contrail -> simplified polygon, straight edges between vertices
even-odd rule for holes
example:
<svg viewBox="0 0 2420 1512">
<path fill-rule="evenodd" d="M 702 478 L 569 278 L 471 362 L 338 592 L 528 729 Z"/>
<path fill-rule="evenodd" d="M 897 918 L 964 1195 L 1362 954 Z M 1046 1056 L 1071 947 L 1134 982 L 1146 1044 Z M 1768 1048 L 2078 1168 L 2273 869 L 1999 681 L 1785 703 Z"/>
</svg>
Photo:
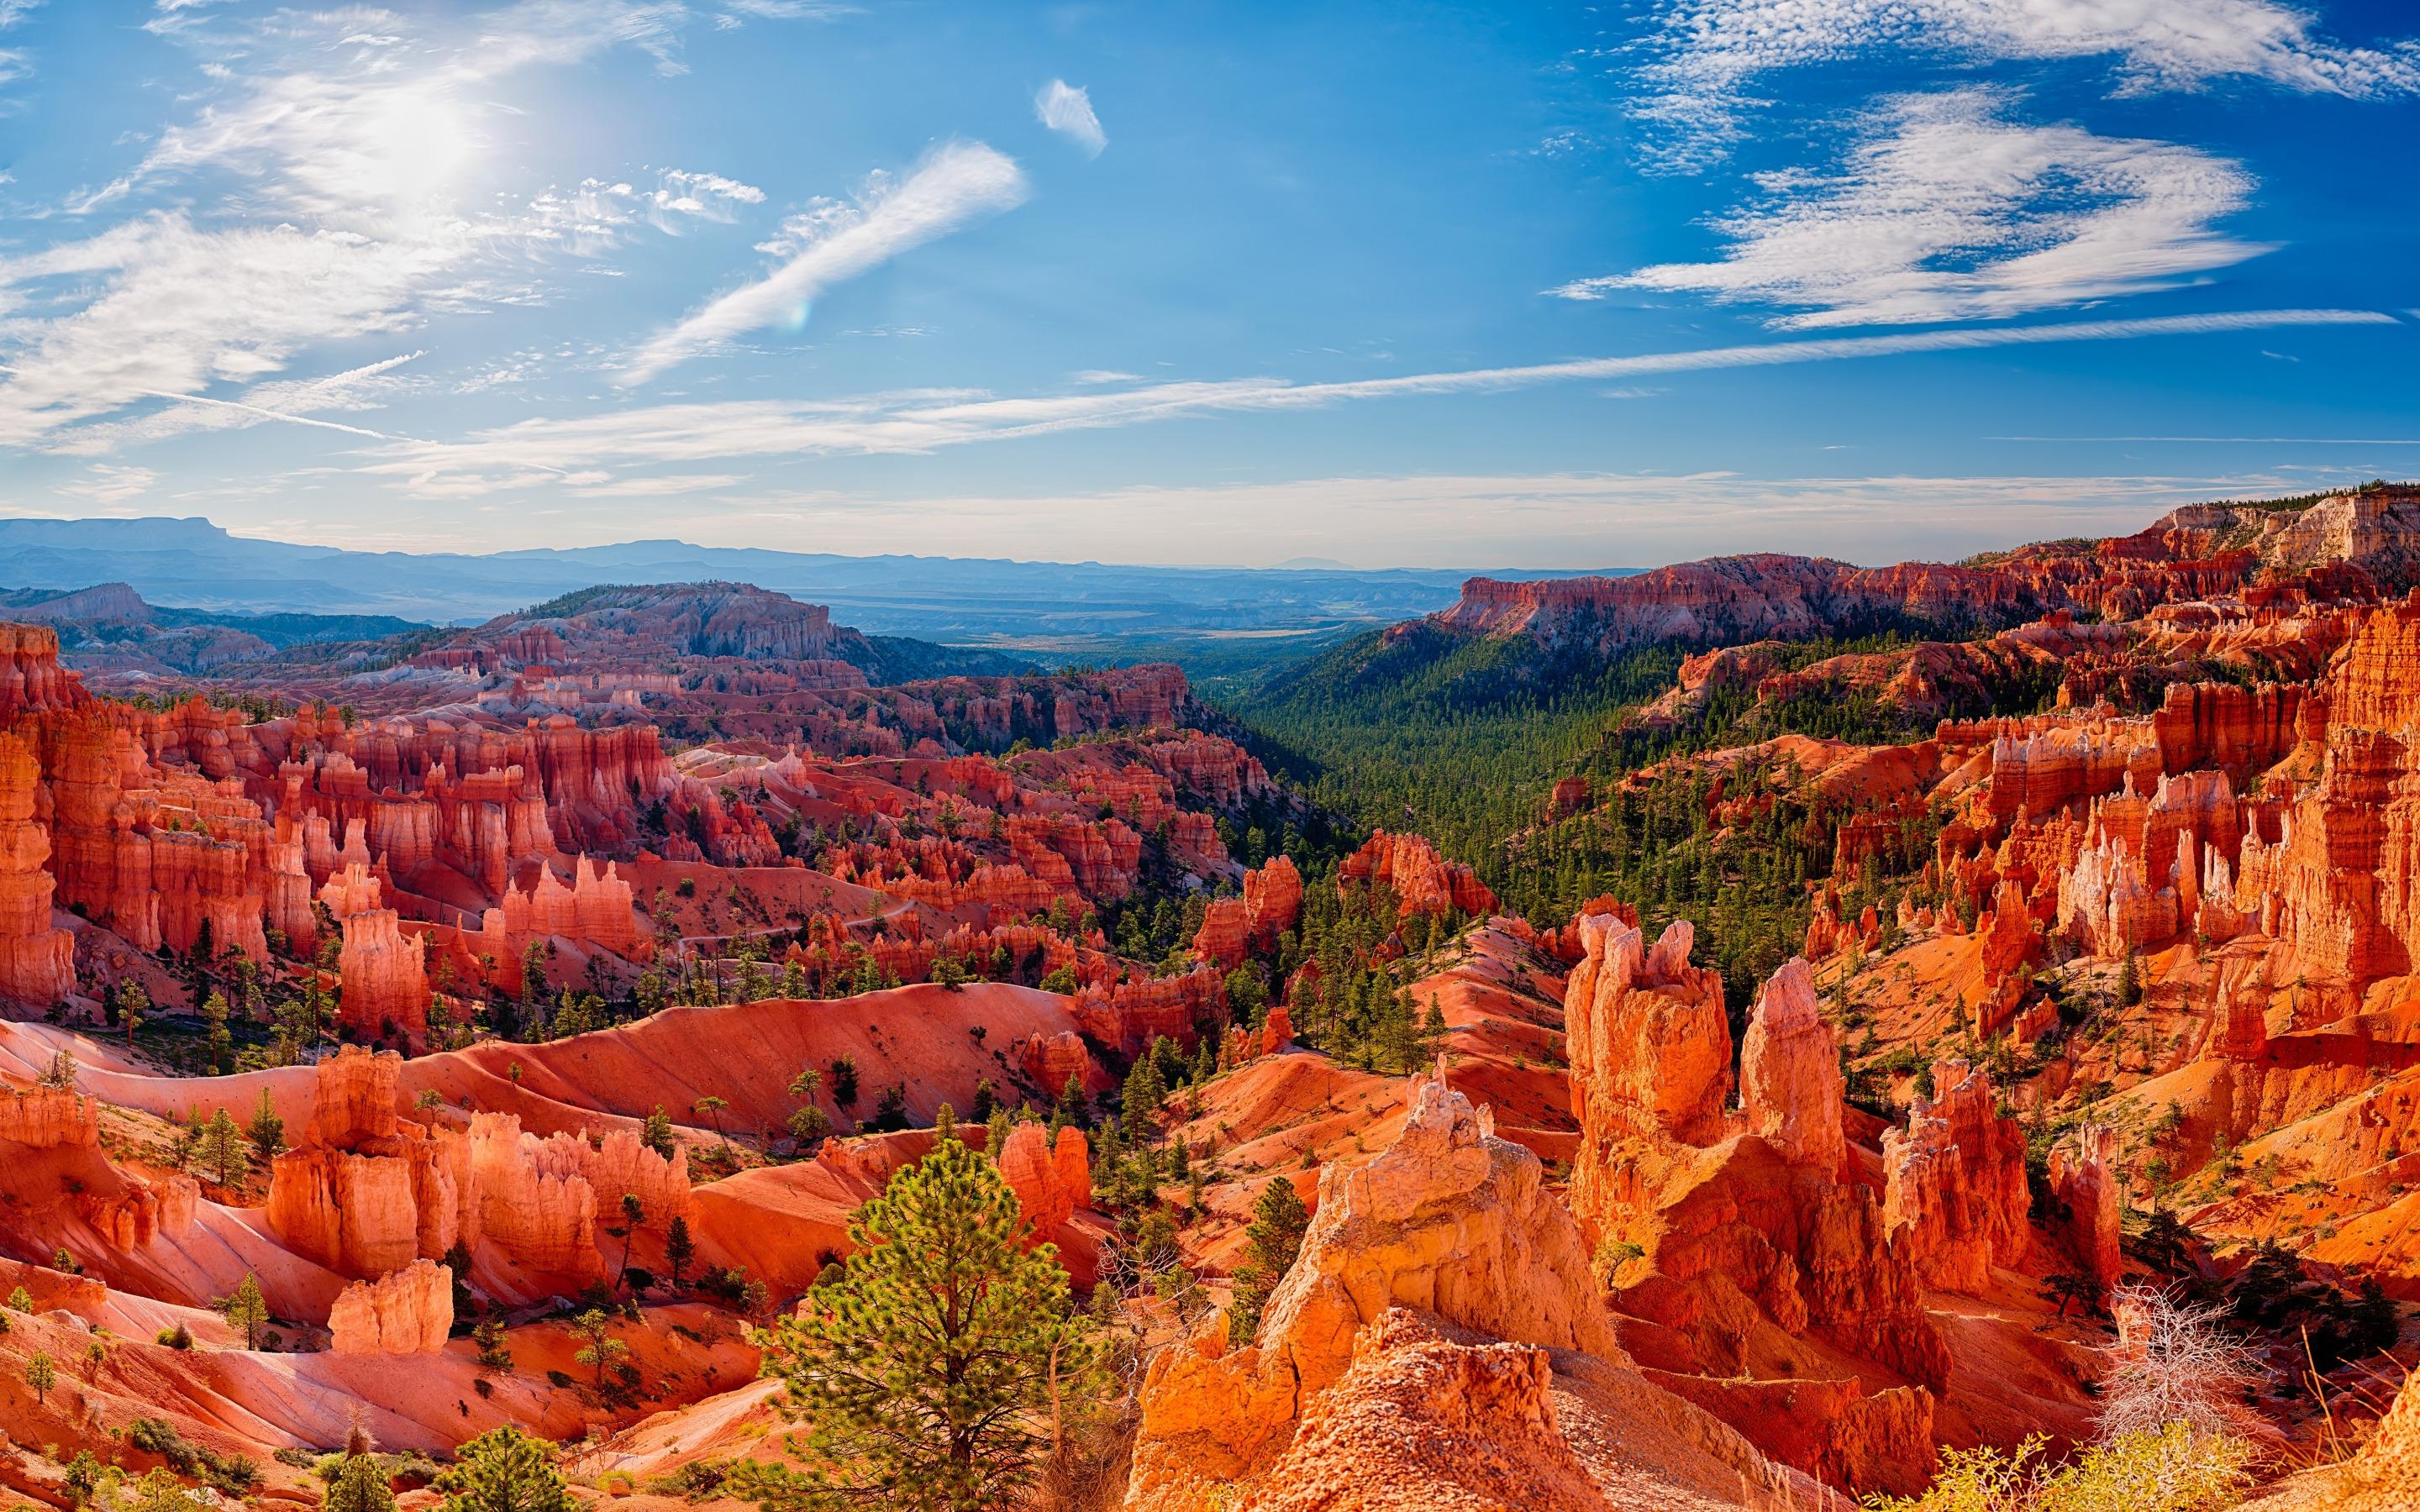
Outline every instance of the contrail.
<svg viewBox="0 0 2420 1512">
<path fill-rule="evenodd" d="M 171 392 L 139 389 L 132 392 L 147 396 L 178 402 L 235 410 L 263 418 L 388 441 L 412 440 L 366 428 L 285 412 L 260 406 Z"/>
</svg>

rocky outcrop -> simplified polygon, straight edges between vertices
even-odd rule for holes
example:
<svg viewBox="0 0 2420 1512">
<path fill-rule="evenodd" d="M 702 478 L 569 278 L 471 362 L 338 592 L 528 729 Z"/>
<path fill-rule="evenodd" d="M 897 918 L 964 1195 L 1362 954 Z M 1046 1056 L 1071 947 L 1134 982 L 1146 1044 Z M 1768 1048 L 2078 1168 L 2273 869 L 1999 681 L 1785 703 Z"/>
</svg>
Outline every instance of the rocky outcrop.
<svg viewBox="0 0 2420 1512">
<path fill-rule="evenodd" d="M 447 1267 L 421 1258 L 377 1280 L 353 1282 L 339 1295 L 331 1311 L 328 1323 L 334 1353 L 407 1355 L 442 1350 L 454 1319 L 452 1274 Z"/>
<path fill-rule="evenodd" d="M 2105 1291 L 2116 1285 L 2123 1273 L 2121 1253 L 2122 1180 L 2117 1165 L 2118 1129 L 2109 1124 L 2086 1123 L 2051 1149 L 2048 1170 L 2050 1187 L 2061 1215 L 2056 1227 L 2078 1265 L 2080 1273 L 2095 1281 Z"/>
<path fill-rule="evenodd" d="M 1415 834 L 1375 830 L 1360 849 L 1339 863 L 1339 888 L 1357 882 L 1390 888 L 1406 914 L 1441 914 L 1453 911 L 1481 917 L 1494 912 L 1497 900 L 1467 864 L 1445 861 L 1429 840 Z"/>
<path fill-rule="evenodd" d="M 80 1093 L 63 1088 L 37 1088 L 31 1089 L 0 1091 L 0 1141 L 32 1149 L 99 1147 L 99 1103 Z"/>
<path fill-rule="evenodd" d="M 1268 1303 L 1255 1345 L 1222 1353 L 1223 1332 L 1205 1331 L 1197 1349 L 1170 1350 L 1154 1361 L 1146 1381 L 1130 1507 L 1196 1506 L 1208 1484 L 1263 1474 L 1285 1444 L 1305 1409 L 1353 1366 L 1357 1338 L 1395 1306 L 1416 1306 L 1465 1329 L 1510 1343 L 1582 1350 L 1617 1362 L 1623 1358 L 1597 1298 L 1578 1228 L 1546 1188 L 1537 1157 L 1494 1134 L 1491 1116 L 1437 1079 L 1416 1078 L 1397 1141 L 1360 1169 L 1324 1167 L 1315 1213 L 1296 1261 Z"/>
<path fill-rule="evenodd" d="M 403 933 L 400 916 L 393 909 L 370 907 L 344 916 L 338 965 L 342 982 L 339 1019 L 346 1027 L 364 1038 L 382 1038 L 396 1031 L 414 1038 L 426 1034 L 431 993 L 427 974 L 422 938 Z"/>
<path fill-rule="evenodd" d="M 1576 921 L 1586 953 L 1568 977 L 1565 1004 L 1573 1098 L 1585 1147 L 1598 1149 L 1621 1137 L 1656 1136 L 1689 1144 L 1710 1144 L 1721 1136 L 1730 1081 L 1730 1039 L 1718 972 L 1688 964 L 1694 931 L 1687 921 L 1675 920 L 1649 949 L 1640 932 L 1615 914 L 1595 914 Z M 1590 1184 L 1600 1162 L 1575 1162 L 1573 1198 L 1584 1213 L 1594 1204 Z"/>
<path fill-rule="evenodd" d="M 340 1274 L 359 1278 L 378 1278 L 406 1266 L 420 1255 L 422 1224 L 411 1162 L 399 1156 L 365 1154 L 326 1148 L 306 1148 L 275 1156 L 265 1213 L 270 1227 L 289 1249 Z"/>
<path fill-rule="evenodd" d="M 1748 1131 L 1766 1140 L 1790 1160 L 1823 1172 L 1838 1173 L 1847 1153 L 1841 1119 L 1845 1086 L 1835 1032 L 1822 1018 L 1811 972 L 1803 959 L 1792 957 L 1760 992 L 1743 1044 L 1741 1078 Z"/>
<path fill-rule="evenodd" d="M 1084 1133 L 1072 1127 L 1061 1129 L 1054 1142 L 1044 1125 L 1031 1122 L 1016 1123 L 998 1153 L 996 1162 L 1003 1179 L 1016 1193 L 1033 1242 L 1041 1242 L 1079 1210 L 1092 1206 L 1089 1151 Z"/>
<path fill-rule="evenodd" d="M 307 1143 L 334 1149 L 358 1149 L 382 1146 L 396 1137 L 398 1125 L 396 1103 L 403 1058 L 393 1052 L 373 1053 L 358 1045 L 348 1045 L 316 1064 L 314 1075 L 313 1107 Z"/>
<path fill-rule="evenodd" d="M 1987 1076 L 1963 1061 L 1950 1060 L 1934 1067 L 1935 1097 L 1914 1101 L 1906 1129 L 1886 1132 L 1883 1145 L 1886 1184 L 1884 1211 L 1889 1236 L 1912 1256 L 1929 1286 L 1977 1294 L 1988 1288 L 1993 1266 L 2013 1264 L 2025 1250 L 2028 1204 L 2023 1129 L 2014 1118 L 2000 1115 Z"/>
<path fill-rule="evenodd" d="M 76 674 L 59 667 L 57 630 L 46 625 L 0 623 L 0 721 L 13 721 L 22 715 L 49 713 L 79 707 L 90 700 Z"/>
<path fill-rule="evenodd" d="M 66 999 L 75 992 L 72 938 L 69 932 L 51 926 L 54 879 L 44 866 L 52 852 L 48 833 L 34 820 L 39 765 L 32 750 L 13 735 L 0 734 L 0 997 L 44 1008 Z"/>
<path fill-rule="evenodd" d="M 1248 934 L 1255 949 L 1274 949 L 1280 934 L 1295 927 L 1304 893 L 1299 872 L 1291 858 L 1280 855 L 1245 875 L 1242 893 Z"/>
<path fill-rule="evenodd" d="M 1355 1336 L 1353 1365 L 1337 1382 L 1309 1399 L 1292 1440 L 1240 1506 L 1255 1512 L 1372 1512 L 1384 1508 L 1518 1508 L 1525 1512 L 1610 1512 L 1612 1505 L 1563 1435 L 1553 1396 L 1554 1378 L 1549 1351 L 1528 1345 L 1480 1342 L 1407 1308 L 1392 1308 Z"/>
<path fill-rule="evenodd" d="M 1750 1085 L 1744 1128 L 1724 1118 L 1729 1041 L 1718 978 L 1686 964 L 1688 926 L 1677 922 L 1651 952 L 1618 913 L 1579 919 L 1586 953 L 1570 977 L 1567 1000 L 1572 1092 L 1583 1133 L 1572 1172 L 1572 1207 L 1600 1251 L 1630 1255 L 1612 1274 L 1617 1310 L 1645 1326 L 1634 1347 L 1643 1363 L 1681 1375 L 1724 1379 L 1741 1374 L 1746 1342 L 1763 1330 L 1819 1336 L 1846 1352 L 1938 1390 L 1950 1373 L 1947 1344 L 1924 1312 L 1916 1253 L 1889 1230 L 1872 1187 L 1847 1177 L 1837 1071 L 1803 962 L 1788 963 L 1761 994 L 1744 1072 Z M 1763 1448 L 1814 1473 L 1842 1462 L 1814 1440 L 1774 1434 L 1749 1395 L 1714 1392 L 1714 1409 Z"/>
</svg>

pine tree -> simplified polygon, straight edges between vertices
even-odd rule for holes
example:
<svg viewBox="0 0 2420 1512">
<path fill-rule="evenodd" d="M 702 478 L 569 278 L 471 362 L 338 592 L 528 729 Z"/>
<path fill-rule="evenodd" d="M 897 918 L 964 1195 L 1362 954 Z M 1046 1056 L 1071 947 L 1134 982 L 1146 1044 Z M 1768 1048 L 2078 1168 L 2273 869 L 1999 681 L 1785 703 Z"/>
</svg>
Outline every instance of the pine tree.
<svg viewBox="0 0 2420 1512">
<path fill-rule="evenodd" d="M 210 1074 L 228 1074 L 234 1070 L 234 1047 L 231 1032 L 228 1026 L 229 1006 L 224 994 L 212 991 L 204 1001 L 202 1014 L 206 1025 L 202 1043 Z"/>
<path fill-rule="evenodd" d="M 642 1142 L 660 1157 L 668 1161 L 672 1158 L 676 1145 L 673 1123 L 662 1105 L 659 1103 L 643 1122 Z"/>
<path fill-rule="evenodd" d="M 1071 1310 L 1066 1277 L 1050 1244 L 1024 1252 L 1019 1201 L 991 1164 L 956 1140 L 945 1140 L 917 1165 L 904 1169 L 851 1219 L 853 1256 L 842 1275 L 813 1289 L 802 1313 L 779 1320 L 768 1339 L 765 1369 L 786 1382 L 783 1412 L 808 1424 L 802 1471 L 756 1460 L 741 1462 L 733 1489 L 773 1512 L 878 1504 L 904 1512 L 970 1512 L 1014 1504 L 1047 1453 L 1070 1404 L 1087 1401 L 1099 1385 L 1097 1351 L 1089 1324 Z"/>
<path fill-rule="evenodd" d="M 676 1290 L 682 1286 L 684 1271 L 695 1256 L 695 1244 L 685 1216 L 675 1215 L 668 1227 L 665 1243 L 665 1257 L 670 1270 L 673 1288 Z"/>
<path fill-rule="evenodd" d="M 514 1359 L 510 1351 L 504 1328 L 500 1319 L 491 1316 L 481 1320 L 473 1328 L 472 1336 L 476 1347 L 478 1365 L 489 1369 L 510 1371 L 514 1366 Z"/>
<path fill-rule="evenodd" d="M 1059 1129 L 1069 1125 L 1087 1131 L 1093 1126 L 1089 1103 L 1080 1072 L 1072 1072 L 1061 1091 L 1054 1111 L 1051 1133 L 1054 1139 Z"/>
<path fill-rule="evenodd" d="M 1137 1057 L 1125 1084 L 1122 1096 L 1121 1120 L 1138 1139 L 1147 1138 L 1153 1123 L 1164 1106 L 1167 1096 L 1167 1086 L 1156 1056 L 1147 1051 Z"/>
<path fill-rule="evenodd" d="M 1250 1342 L 1256 1334 L 1265 1304 L 1295 1261 L 1309 1223 L 1309 1211 L 1290 1179 L 1280 1175 L 1267 1182 L 1255 1203 L 1253 1221 L 1246 1227 L 1246 1257 L 1235 1273 L 1233 1296 L 1228 1313 L 1229 1346 L 1239 1348 Z"/>
<path fill-rule="evenodd" d="M 39 1406 L 46 1401 L 47 1392 L 55 1385 L 56 1375 L 52 1357 L 45 1351 L 37 1351 L 27 1362 L 24 1374 L 26 1384 L 34 1391 Z"/>
<path fill-rule="evenodd" d="M 1419 1057 L 1423 1065 L 1433 1062 L 1442 1051 L 1450 1031 L 1437 995 L 1432 993 L 1419 1038 Z"/>
<path fill-rule="evenodd" d="M 261 1333 L 271 1320 L 265 1299 L 256 1276 L 248 1272 L 234 1292 L 215 1304 L 230 1327 L 242 1333 L 247 1350 L 258 1350 Z"/>
<path fill-rule="evenodd" d="M 366 1436 L 356 1427 L 349 1437 L 344 1457 L 332 1474 L 322 1506 L 323 1512 L 394 1512 L 396 1502 L 388 1473 L 370 1448 Z"/>
<path fill-rule="evenodd" d="M 284 1137 L 285 1122 L 275 1111 L 269 1089 L 265 1087 L 260 1089 L 255 1114 L 244 1131 L 257 1159 L 268 1160 L 286 1149 Z"/>
<path fill-rule="evenodd" d="M 236 1185 L 248 1179 L 251 1166 L 251 1147 L 242 1132 L 222 1106 L 198 1129 L 194 1148 L 194 1158 L 221 1188 Z"/>
<path fill-rule="evenodd" d="M 471 1441 L 458 1449 L 456 1464 L 437 1479 L 437 1488 L 448 1493 L 439 1512 L 576 1512 L 577 1504 L 570 1497 L 545 1444 L 506 1425 Z"/>
<path fill-rule="evenodd" d="M 628 1353 L 628 1344 L 610 1336 L 611 1319 L 599 1309 L 590 1309 L 577 1316 L 571 1323 L 572 1332 L 586 1342 L 574 1355 L 575 1363 L 595 1367 L 595 1386 L 601 1392 L 607 1368 L 615 1361 Z"/>
</svg>

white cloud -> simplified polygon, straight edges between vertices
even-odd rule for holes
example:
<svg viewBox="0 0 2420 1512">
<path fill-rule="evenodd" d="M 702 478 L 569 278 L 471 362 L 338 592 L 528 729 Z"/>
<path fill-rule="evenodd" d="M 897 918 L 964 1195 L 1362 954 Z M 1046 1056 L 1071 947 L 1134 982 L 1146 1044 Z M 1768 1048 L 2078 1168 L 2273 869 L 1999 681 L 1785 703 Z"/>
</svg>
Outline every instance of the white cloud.
<svg viewBox="0 0 2420 1512">
<path fill-rule="evenodd" d="M 1124 371 L 1104 369 L 1083 369 L 1069 375 L 1075 382 L 1087 385 L 1120 384 L 1139 382 L 1142 381 L 1142 376 Z"/>
<path fill-rule="evenodd" d="M 762 202 L 761 190 L 711 173 L 669 169 L 648 189 L 591 179 L 569 193 L 546 192 L 509 210 L 470 207 L 472 167 L 488 155 L 479 123 L 513 109 L 497 92 L 515 69 L 576 61 L 620 42 L 667 55 L 684 8 L 617 0 L 526 0 L 451 31 L 417 32 L 413 19 L 383 11 L 289 12 L 228 32 L 192 28 L 205 14 L 183 6 L 177 34 L 222 57 L 191 118 L 169 126 L 132 173 L 68 208 L 95 217 L 158 189 L 175 193 L 178 208 L 134 215 L 88 237 L 0 261 L 0 445 L 46 445 L 85 453 L 176 431 L 300 415 L 283 395 L 201 399 L 218 384 L 258 385 L 318 344 L 399 333 L 440 313 L 540 301 L 543 255 L 595 256 L 642 222 L 671 230 Z M 190 402 L 130 424 L 85 425 L 139 405 L 190 397 Z"/>
<path fill-rule="evenodd" d="M 1313 409 L 1359 400 L 1508 391 L 1545 384 L 1941 351 L 2318 326 L 2398 324 L 2391 315 L 2358 310 L 2282 310 L 1831 338 L 1301 385 L 1276 378 L 1174 382 L 1018 398 L 952 393 L 872 394 L 834 400 L 765 400 L 669 405 L 519 423 L 452 442 L 408 441 L 375 450 L 363 472 L 401 479 L 411 491 L 429 497 L 473 497 L 546 484 L 573 470 L 729 463 L 741 457 L 923 453 L 952 446 L 1219 413 Z"/>
<path fill-rule="evenodd" d="M 724 8 L 717 21 L 726 29 L 740 24 L 743 19 L 772 20 L 830 20 L 854 12 L 856 7 L 826 3 L 822 0 L 725 0 Z"/>
<path fill-rule="evenodd" d="M 61 486 L 56 491 L 65 495 L 84 499 L 100 505 L 113 505 L 144 494 L 158 479 L 158 473 L 143 467 L 93 464 L 81 480 Z"/>
<path fill-rule="evenodd" d="M 1734 242 L 1718 262 L 1656 265 L 1620 276 L 1584 280 L 1549 291 L 1572 299 L 1596 299 L 1614 289 L 1701 292 L 1725 301 L 1749 301 L 1796 309 L 1772 323 L 1792 329 L 1997 318 L 2164 288 L 2272 250 L 2218 233 L 2212 223 L 2246 207 L 2254 182 L 2236 163 L 2192 148 L 2159 142 L 2101 137 L 2071 126 L 2031 127 L 2004 119 L 2005 93 L 1979 86 L 1942 95 L 1903 97 L 1885 105 L 1838 175 L 1765 175 L 1766 202 L 1714 223 Z"/>
<path fill-rule="evenodd" d="M 1667 0 L 1661 27 L 1649 45 L 1660 55 L 1641 72 L 1648 90 L 1637 113 L 1679 131 L 1667 147 L 1666 165 L 1682 169 L 1701 162 L 1740 134 L 1736 114 L 1753 101 L 1745 88 L 1756 76 L 1789 68 L 1835 61 L 1880 49 L 1925 50 L 1978 61 L 2115 57 L 2120 92 L 2193 88 L 2229 77 L 2251 78 L 2297 91 L 2363 98 L 2420 89 L 2420 61 L 2408 43 L 2392 51 L 2342 46 L 2317 33 L 2312 14 L 2275 0 Z"/>
<path fill-rule="evenodd" d="M 1106 147 L 1108 139 L 1090 100 L 1087 89 L 1070 86 L 1064 81 L 1054 79 L 1035 95 L 1035 116 L 1049 130 L 1068 137 L 1085 150 L 1088 156 L 1097 157 Z"/>
<path fill-rule="evenodd" d="M 763 326 L 802 323 L 812 301 L 830 288 L 870 270 L 908 250 L 954 232 L 974 220 L 1014 208 L 1027 197 L 1026 178 L 1015 162 L 983 144 L 952 142 L 935 150 L 902 180 L 876 174 L 854 204 L 823 206 L 785 223 L 782 234 L 764 249 L 788 260 L 768 276 L 720 296 L 643 347 L 621 378 L 625 383 L 639 383 L 706 347 Z"/>
</svg>

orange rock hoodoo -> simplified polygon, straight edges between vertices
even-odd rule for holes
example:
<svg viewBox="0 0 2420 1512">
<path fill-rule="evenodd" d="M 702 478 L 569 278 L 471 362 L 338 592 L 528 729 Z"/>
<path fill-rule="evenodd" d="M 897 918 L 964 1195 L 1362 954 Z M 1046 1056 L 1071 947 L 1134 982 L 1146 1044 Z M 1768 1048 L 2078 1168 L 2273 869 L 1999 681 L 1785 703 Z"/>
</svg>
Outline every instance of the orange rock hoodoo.
<svg viewBox="0 0 2420 1512">
<path fill-rule="evenodd" d="M 1342 861 L 1338 872 L 1340 887 L 1355 881 L 1390 887 L 1404 909 L 1410 913 L 1441 914 L 1452 909 L 1469 915 L 1485 915 L 1497 907 L 1497 898 L 1467 864 L 1444 861 L 1432 842 L 1417 834 L 1391 834 L 1376 829 L 1362 848 Z"/>
<path fill-rule="evenodd" d="M 1928 1285 L 1977 1294 L 1988 1288 L 1993 1266 L 2013 1264 L 2025 1250 L 2028 1202 L 2023 1130 L 2014 1119 L 1999 1115 L 1988 1078 L 1963 1061 L 1946 1061 L 1934 1068 L 1936 1096 L 1914 1102 L 1906 1129 L 1885 1132 L 1883 1144 L 1887 1186 L 1884 1212 L 1892 1240 L 1910 1253 Z"/>
<path fill-rule="evenodd" d="M 1490 1414 L 1510 1445 L 1535 1443 L 1562 1496 L 1587 1493 L 1546 1396 L 1545 1349 L 1576 1351 L 1597 1390 L 1618 1396 L 1671 1444 L 1699 1444 L 1726 1464 L 1726 1475 L 1778 1490 L 1778 1473 L 1736 1437 L 1637 1377 L 1596 1303 L 1582 1237 L 1568 1212 L 1547 1193 L 1536 1156 L 1494 1135 L 1491 1116 L 1437 1080 L 1415 1077 L 1398 1139 L 1362 1169 L 1324 1168 L 1317 1205 L 1298 1258 L 1268 1303 L 1254 1344 L 1228 1349 L 1223 1318 L 1153 1360 L 1145 1381 L 1127 1506 L 1141 1512 L 1200 1512 L 1215 1490 L 1249 1481 L 1272 1505 L 1419 1505 L 1435 1485 L 1417 1478 L 1455 1442 L 1425 1415 Z M 1368 1448 L 1357 1450 L 1354 1420 L 1373 1396 L 1421 1406 L 1417 1416 L 1381 1413 Z M 1551 1486 L 1523 1498 L 1499 1473 L 1490 1494 L 1537 1505 L 1563 1505 Z M 1373 1474 L 1405 1474 L 1396 1501 L 1373 1501 Z M 1479 1399 L 1431 1396 L 1412 1381 L 1438 1387 L 1478 1383 Z M 1425 1306 L 1432 1320 L 1401 1310 Z"/>
<path fill-rule="evenodd" d="M 54 882 L 43 866 L 51 852 L 48 835 L 34 820 L 38 764 L 32 752 L 13 735 L 0 734 L 0 996 L 44 1007 L 66 998 L 75 990 L 72 936 L 50 923 Z"/>
<path fill-rule="evenodd" d="M 1819 1015 L 1804 962 L 1790 962 L 1760 994 L 1744 1067 L 1748 1103 L 1744 1129 L 1726 1117 L 1730 1043 L 1718 975 L 1688 964 L 1690 926 L 1676 920 L 1651 950 L 1619 913 L 1579 919 L 1586 953 L 1569 976 L 1566 1009 L 1573 1103 L 1583 1131 L 1573 1164 L 1572 1206 L 1591 1239 L 1636 1254 L 1614 1273 L 1617 1310 L 1649 1326 L 1634 1347 L 1642 1361 L 1671 1374 L 1668 1383 L 1733 1424 L 1767 1452 L 1842 1484 L 1854 1467 L 1865 1485 L 1915 1487 L 1931 1467 L 1932 1396 L 1949 1378 L 1947 1345 L 1923 1309 L 1917 1253 L 1888 1228 L 1872 1187 L 1845 1180 L 1836 1040 Z M 1921 1385 L 1868 1394 L 1853 1378 L 1834 1389 L 1837 1412 L 1818 1432 L 1775 1412 L 1758 1391 L 1720 1383 L 1740 1371 L 1743 1350 L 1761 1328 L 1816 1336 Z"/>
<path fill-rule="evenodd" d="M 354 1282 L 340 1294 L 330 1314 L 331 1348 L 339 1354 L 405 1354 L 440 1351 L 444 1346 L 454 1317 L 451 1271 L 445 1267 L 422 1258 L 378 1280 Z"/>
</svg>

